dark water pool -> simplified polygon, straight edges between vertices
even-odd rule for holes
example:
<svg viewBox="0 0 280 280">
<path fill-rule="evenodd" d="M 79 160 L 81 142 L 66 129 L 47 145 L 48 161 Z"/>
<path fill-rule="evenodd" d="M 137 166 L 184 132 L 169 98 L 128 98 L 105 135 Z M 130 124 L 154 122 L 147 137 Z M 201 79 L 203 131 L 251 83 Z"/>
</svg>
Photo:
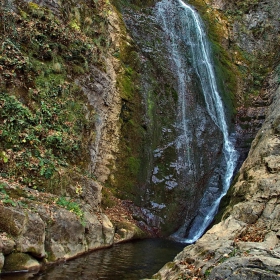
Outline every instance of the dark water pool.
<svg viewBox="0 0 280 280">
<path fill-rule="evenodd" d="M 95 280 L 103 279 L 116 280 L 137 280 L 150 277 L 154 274 L 166 263 L 170 261 L 183 249 L 184 245 L 169 240 L 157 239 L 147 239 L 114 245 L 113 247 L 92 252 L 88 254 L 78 258 L 52 267 L 34 276 L 30 274 L 20 275 L 1 276 L 0 279 L 7 280 L 24 280 L 28 279 L 37 280 L 64 280 L 68 279 L 75 280 L 82 280 L 86 279 Z"/>
</svg>

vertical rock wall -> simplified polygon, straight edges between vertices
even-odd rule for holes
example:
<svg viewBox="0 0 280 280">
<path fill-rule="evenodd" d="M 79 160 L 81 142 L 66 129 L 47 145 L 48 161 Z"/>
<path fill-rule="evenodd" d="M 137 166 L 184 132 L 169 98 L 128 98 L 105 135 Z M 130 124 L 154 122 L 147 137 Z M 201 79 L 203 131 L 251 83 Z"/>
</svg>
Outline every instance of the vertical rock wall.
<svg viewBox="0 0 280 280">
<path fill-rule="evenodd" d="M 208 279 L 258 279 L 262 278 L 273 279 L 279 279 L 280 267 L 280 250 L 279 217 L 280 213 L 279 194 L 280 190 L 279 183 L 279 113 L 280 89 L 277 81 L 279 77 L 269 80 L 272 87 L 273 102 L 268 111 L 267 117 L 253 142 L 248 157 L 241 167 L 239 175 L 229 194 L 229 205 L 224 213 L 222 221 L 211 228 L 196 244 L 188 246 L 175 258 L 173 263 L 166 264 L 153 279 L 178 279 L 178 277 L 204 277 Z"/>
<path fill-rule="evenodd" d="M 186 85 L 188 89 L 188 95 L 185 101 L 187 105 L 187 121 L 190 128 L 188 135 L 190 145 L 186 148 L 180 144 L 180 137 L 183 138 L 183 129 L 179 124 L 181 101 L 178 92 L 179 83 L 174 64 L 167 46 L 169 40 L 157 21 L 153 7 L 145 8 L 137 11 L 124 7 L 122 11 L 125 23 L 134 41 L 139 56 L 138 69 L 139 90 L 142 96 L 145 113 L 142 117 L 143 137 L 143 142 L 133 143 L 142 148 L 141 165 L 138 175 L 138 180 L 133 187 L 129 198 L 135 202 L 134 214 L 135 218 L 148 225 L 154 232 L 158 231 L 162 234 L 169 234 L 175 231 L 183 222 L 186 216 L 189 224 L 194 216 L 200 200 L 210 179 L 218 185 L 220 180 L 218 167 L 221 163 L 222 143 L 222 135 L 207 113 L 205 102 L 200 86 L 190 62 L 190 53 L 182 41 L 178 40 L 178 45 L 184 61 L 184 67 L 188 68 L 190 81 Z M 186 167 L 186 159 L 189 155 L 190 166 Z"/>
<path fill-rule="evenodd" d="M 209 29 L 213 28 L 213 23 L 227 30 L 220 36 L 220 41 L 231 57 L 228 65 L 232 68 L 237 77 L 236 100 L 237 112 L 235 122 L 237 134 L 237 146 L 241 154 L 240 165 L 245 160 L 224 202 L 225 209 L 219 215 L 221 222 L 215 225 L 195 244 L 187 247 L 171 262 L 166 265 L 153 279 L 173 279 L 195 277 L 206 279 L 279 279 L 279 215 L 278 152 L 279 84 L 279 1 L 213 1 L 191 1 L 209 21 Z"/>
</svg>

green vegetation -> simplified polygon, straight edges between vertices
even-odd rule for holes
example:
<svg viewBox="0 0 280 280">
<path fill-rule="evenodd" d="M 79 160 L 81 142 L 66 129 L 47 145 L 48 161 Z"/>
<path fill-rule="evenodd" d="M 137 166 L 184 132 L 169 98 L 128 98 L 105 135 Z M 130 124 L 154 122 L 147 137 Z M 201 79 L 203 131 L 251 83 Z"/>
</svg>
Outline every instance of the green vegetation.
<svg viewBox="0 0 280 280">
<path fill-rule="evenodd" d="M 125 7 L 129 7 L 137 11 L 138 10 L 143 9 L 141 8 L 148 7 L 153 5 L 158 1 L 156 0 L 112 0 L 112 2 L 117 9 L 121 10 Z"/>
<path fill-rule="evenodd" d="M 87 105 L 87 100 L 81 89 L 74 81 L 89 70 L 89 64 L 103 68 L 103 52 L 107 52 L 110 42 L 106 37 L 108 8 L 105 1 L 85 2 L 77 8 L 75 3 L 62 1 L 61 5 L 64 18 L 60 19 L 50 10 L 31 2 L 27 4 L 23 1 L 17 2 L 18 13 L 14 12 L 8 0 L 0 5 L 3 16 L 0 21 L 0 31 L 3 35 L 0 40 L 0 175 L 40 190 L 48 191 L 52 180 L 66 168 L 75 170 L 82 169 L 88 165 L 89 159 L 88 143 L 93 140 L 94 122 L 94 111 L 91 106 Z"/>
<path fill-rule="evenodd" d="M 9 195 L 7 193 L 5 189 L 5 184 L 1 183 L 0 184 L 0 201 L 5 204 L 9 204 L 13 206 L 16 206 L 16 204 L 13 199 L 11 199 Z"/>
<path fill-rule="evenodd" d="M 68 199 L 64 197 L 59 197 L 57 201 L 56 199 L 56 204 L 63 207 L 64 208 L 77 215 L 80 219 L 82 224 L 85 225 L 84 218 L 84 213 L 81 209 L 79 204 L 76 202 L 72 200 Z"/>
<path fill-rule="evenodd" d="M 117 86 L 120 91 L 120 95 L 122 99 L 122 105 L 120 117 L 121 129 L 121 135 L 119 147 L 121 152 L 116 159 L 116 172 L 114 172 L 113 179 L 109 178 L 106 186 L 110 188 L 112 194 L 120 198 L 127 199 L 133 199 L 137 196 L 137 183 L 138 183 L 142 152 L 143 147 L 142 147 L 144 136 L 144 130 L 141 125 L 144 112 L 141 98 L 139 90 L 139 59 L 135 44 L 126 37 L 126 29 L 124 25 L 120 25 L 122 34 L 122 38 L 126 38 L 122 40 L 118 52 L 116 52 L 114 56 L 119 60 L 121 66 L 121 70 L 117 78 Z M 112 203 L 109 201 L 111 197 L 105 194 L 103 200 L 103 204 L 109 207 Z"/>
<path fill-rule="evenodd" d="M 218 85 L 223 101 L 230 116 L 235 113 L 236 103 L 237 80 L 240 75 L 238 72 L 230 54 L 222 43 L 224 36 L 227 31 L 225 24 L 226 18 L 221 14 L 217 14 L 217 11 L 205 4 L 205 2 L 201 0 L 192 0 L 188 2 L 197 8 L 204 22 L 207 26 L 207 30 L 209 38 L 211 42 L 215 67 L 215 73 L 216 71 Z"/>
</svg>

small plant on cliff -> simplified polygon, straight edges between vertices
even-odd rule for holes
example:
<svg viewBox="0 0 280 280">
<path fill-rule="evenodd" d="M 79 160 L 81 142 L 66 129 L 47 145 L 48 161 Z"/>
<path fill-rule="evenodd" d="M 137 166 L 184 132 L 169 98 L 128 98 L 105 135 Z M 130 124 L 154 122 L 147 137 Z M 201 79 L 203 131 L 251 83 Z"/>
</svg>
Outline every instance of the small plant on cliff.
<svg viewBox="0 0 280 280">
<path fill-rule="evenodd" d="M 80 207 L 80 206 L 77 202 L 67 199 L 64 197 L 60 197 L 56 200 L 56 204 L 63 207 L 64 208 L 77 215 L 80 219 L 82 224 L 84 225 L 84 213 Z"/>
</svg>

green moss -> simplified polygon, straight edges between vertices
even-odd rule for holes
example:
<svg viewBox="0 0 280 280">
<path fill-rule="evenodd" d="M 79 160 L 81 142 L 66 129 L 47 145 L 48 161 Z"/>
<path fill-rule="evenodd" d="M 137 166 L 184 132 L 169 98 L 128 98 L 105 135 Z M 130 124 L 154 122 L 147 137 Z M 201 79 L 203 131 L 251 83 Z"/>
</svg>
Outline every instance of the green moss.
<svg viewBox="0 0 280 280">
<path fill-rule="evenodd" d="M 117 84 L 121 91 L 121 96 L 124 100 L 128 101 L 132 99 L 133 97 L 133 93 L 134 87 L 130 77 L 125 74 L 119 76 L 117 82 Z"/>
<path fill-rule="evenodd" d="M 204 276 L 206 277 L 210 276 L 211 272 L 213 268 L 214 267 L 211 267 L 209 268 L 205 271 Z"/>
<path fill-rule="evenodd" d="M 129 157 L 128 160 L 128 164 L 130 173 L 135 176 L 136 175 L 138 174 L 140 166 L 140 159 L 138 158 L 133 157 Z"/>
<path fill-rule="evenodd" d="M 144 132 L 142 125 L 143 110 L 141 98 L 138 86 L 139 84 L 139 76 L 138 74 L 139 60 L 134 43 L 131 41 L 122 40 L 118 52 L 118 56 L 121 66 L 121 70 L 117 78 L 117 84 L 122 100 L 122 105 L 120 117 L 121 129 L 121 135 L 119 147 L 120 152 L 115 163 L 116 167 L 116 171 L 114 172 L 113 180 L 109 178 L 107 186 L 114 190 L 114 194 L 121 198 L 129 198 L 131 199 L 137 195 L 137 185 L 141 163 L 141 155 Z M 122 38 L 127 38 L 125 26 L 121 24 Z"/>
<path fill-rule="evenodd" d="M 103 187 L 102 190 L 102 198 L 101 205 L 103 209 L 114 207 L 116 204 L 115 200 L 114 202 L 112 191 L 111 193 L 106 187 Z"/>
<path fill-rule="evenodd" d="M 175 262 L 168 262 L 165 266 L 169 269 L 173 269 L 176 265 Z"/>
<path fill-rule="evenodd" d="M 14 271 L 25 270 L 30 268 L 30 265 L 34 267 L 34 266 L 38 266 L 36 267 L 37 269 L 39 265 L 37 261 L 29 255 L 28 254 L 20 253 L 13 253 L 5 257 L 5 261 L 3 269 L 4 273 L 6 271 Z"/>
<path fill-rule="evenodd" d="M 154 0 L 113 0 L 112 2 L 118 10 L 122 10 L 125 7 L 129 7 L 137 11 L 143 8 L 152 6 L 158 1 Z"/>
</svg>

